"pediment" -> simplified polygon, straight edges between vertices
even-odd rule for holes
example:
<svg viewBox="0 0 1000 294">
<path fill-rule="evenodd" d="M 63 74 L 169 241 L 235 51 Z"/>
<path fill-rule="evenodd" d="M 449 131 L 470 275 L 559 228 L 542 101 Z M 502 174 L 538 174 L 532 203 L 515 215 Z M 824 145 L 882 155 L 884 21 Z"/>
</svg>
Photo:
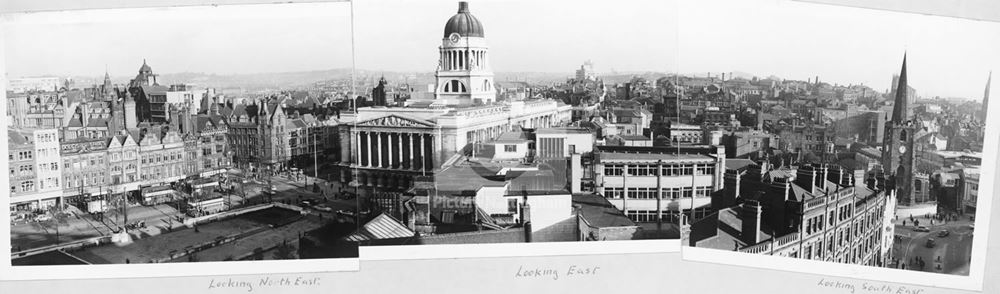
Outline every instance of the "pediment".
<svg viewBox="0 0 1000 294">
<path fill-rule="evenodd" d="M 419 119 L 401 116 L 393 114 L 388 116 L 381 117 L 368 120 L 357 123 L 358 126 L 383 127 L 406 127 L 427 128 L 431 128 L 435 126 L 433 123 Z"/>
</svg>

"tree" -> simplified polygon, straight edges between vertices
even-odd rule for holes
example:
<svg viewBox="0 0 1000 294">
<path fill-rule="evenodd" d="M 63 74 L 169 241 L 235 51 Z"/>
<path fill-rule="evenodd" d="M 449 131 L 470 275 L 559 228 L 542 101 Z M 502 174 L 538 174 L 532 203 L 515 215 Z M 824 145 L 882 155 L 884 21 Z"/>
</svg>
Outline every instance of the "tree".
<svg viewBox="0 0 1000 294">
<path fill-rule="evenodd" d="M 49 207 L 46 211 L 51 217 L 51 218 L 41 223 L 45 228 L 52 228 L 55 230 L 56 240 L 56 244 L 60 244 L 60 235 L 59 228 L 63 225 L 68 225 L 68 218 L 63 212 L 60 205 L 54 205 Z"/>
<path fill-rule="evenodd" d="M 297 259 L 296 249 L 294 245 L 288 244 L 287 241 L 283 241 L 282 244 L 276 247 L 273 257 L 278 260 L 289 259 Z"/>
</svg>

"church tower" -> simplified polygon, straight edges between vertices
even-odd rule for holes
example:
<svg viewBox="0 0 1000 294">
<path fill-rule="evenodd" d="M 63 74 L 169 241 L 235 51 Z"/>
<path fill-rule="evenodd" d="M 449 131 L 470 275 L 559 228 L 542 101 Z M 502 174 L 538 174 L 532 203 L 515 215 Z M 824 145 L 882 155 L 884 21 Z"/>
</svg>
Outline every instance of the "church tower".
<svg viewBox="0 0 1000 294">
<path fill-rule="evenodd" d="M 445 26 L 442 44 L 439 48 L 440 55 L 438 67 L 436 71 L 435 100 L 439 103 L 451 105 L 460 104 L 481 104 L 494 102 L 496 94 L 494 86 L 493 74 L 488 61 L 488 49 L 482 25 L 479 20 L 470 13 L 468 3 L 462 1 L 456 14 L 449 19 Z"/>
<path fill-rule="evenodd" d="M 372 93 L 372 99 L 375 106 L 387 106 L 386 90 L 385 90 L 387 83 L 383 75 L 378 82 L 376 87 L 373 88 Z"/>
<path fill-rule="evenodd" d="M 914 178 L 913 171 L 915 161 L 914 136 L 918 128 L 915 122 L 911 117 L 909 107 L 909 100 L 907 88 L 906 56 L 904 55 L 902 66 L 896 87 L 892 117 L 891 121 L 886 122 L 885 130 L 885 137 L 883 141 L 882 160 L 884 169 L 890 176 L 892 185 L 888 188 L 895 190 L 897 199 L 901 205 L 911 205 L 916 203 L 913 193 Z"/>
</svg>

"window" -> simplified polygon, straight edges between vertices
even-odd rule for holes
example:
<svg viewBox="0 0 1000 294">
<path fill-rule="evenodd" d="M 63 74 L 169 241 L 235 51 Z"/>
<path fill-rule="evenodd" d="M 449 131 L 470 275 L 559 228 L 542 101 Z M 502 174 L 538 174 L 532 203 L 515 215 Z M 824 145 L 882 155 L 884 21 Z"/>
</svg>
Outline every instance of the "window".
<svg viewBox="0 0 1000 294">
<path fill-rule="evenodd" d="M 518 203 L 517 199 L 508 199 L 508 212 L 511 213 L 516 213 L 518 209 Z"/>
<path fill-rule="evenodd" d="M 23 192 L 27 192 L 35 190 L 34 189 L 34 182 L 32 181 L 24 181 L 20 183 L 21 187 L 21 191 Z"/>
<path fill-rule="evenodd" d="M 619 187 L 608 187 L 604 189 L 605 191 L 605 197 L 607 198 L 614 199 L 618 199 L 623 198 L 624 194 L 624 189 Z"/>
<path fill-rule="evenodd" d="M 698 197 L 706 197 L 710 195 L 712 191 L 712 187 L 708 186 L 703 186 L 699 187 L 696 187 L 695 192 L 695 196 Z"/>
<path fill-rule="evenodd" d="M 623 171 L 622 172 L 623 167 L 622 165 L 610 164 L 604 166 L 604 175 L 609 176 L 621 176 Z"/>
<path fill-rule="evenodd" d="M 517 145 L 504 145 L 504 151 L 507 152 L 516 152 L 517 150 Z"/>
<path fill-rule="evenodd" d="M 569 153 L 571 154 L 575 154 L 576 152 L 576 145 L 572 144 L 570 144 L 569 147 Z"/>
</svg>

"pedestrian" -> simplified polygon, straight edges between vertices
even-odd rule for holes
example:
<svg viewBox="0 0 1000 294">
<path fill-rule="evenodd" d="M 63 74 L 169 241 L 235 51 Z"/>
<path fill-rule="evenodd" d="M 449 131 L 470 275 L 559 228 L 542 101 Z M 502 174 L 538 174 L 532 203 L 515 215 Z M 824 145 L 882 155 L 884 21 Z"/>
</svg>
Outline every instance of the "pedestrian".
<svg viewBox="0 0 1000 294">
<path fill-rule="evenodd" d="M 125 263 L 128 264 L 130 263 L 130 260 L 127 258 L 126 257 Z"/>
<path fill-rule="evenodd" d="M 907 223 L 906 219 L 904 219 L 903 222 L 903 226 L 905 227 Z"/>
</svg>

